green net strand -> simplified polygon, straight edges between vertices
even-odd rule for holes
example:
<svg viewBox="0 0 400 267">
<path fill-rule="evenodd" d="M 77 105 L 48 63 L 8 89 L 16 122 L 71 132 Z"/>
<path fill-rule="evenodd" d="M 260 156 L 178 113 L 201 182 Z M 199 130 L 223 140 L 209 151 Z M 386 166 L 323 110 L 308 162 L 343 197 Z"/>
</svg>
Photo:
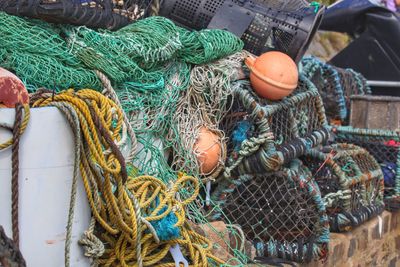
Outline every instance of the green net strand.
<svg viewBox="0 0 400 267">
<path fill-rule="evenodd" d="M 179 58 L 186 62 L 198 65 L 208 63 L 217 59 L 225 57 L 232 54 L 232 52 L 237 52 L 243 50 L 243 45 L 242 41 L 236 38 L 232 38 L 232 34 L 226 31 L 220 30 L 204 30 L 197 32 L 196 31 L 190 32 L 182 28 L 178 28 L 180 33 L 183 46 L 179 54 Z"/>
<path fill-rule="evenodd" d="M 28 88 L 31 88 L 31 92 L 41 87 L 56 89 L 58 91 L 67 88 L 90 88 L 98 90 L 101 89 L 101 83 L 95 73 L 81 67 L 77 68 L 70 67 L 66 65 L 59 64 L 55 58 L 16 51 L 4 57 L 0 65 L 4 68 L 9 69 L 14 71 L 16 75 L 24 81 Z M 60 73 L 63 75 L 56 75 Z"/>
<path fill-rule="evenodd" d="M 38 20 L 30 20 L 0 12 L 0 36 L 1 48 L 6 49 L 10 54 L 14 51 L 19 51 L 27 53 L 55 58 L 56 60 L 64 62 L 69 65 L 74 66 L 78 66 L 80 61 L 68 52 L 67 45 L 64 39 L 60 35 L 59 29 L 54 25 Z"/>
<path fill-rule="evenodd" d="M 168 19 L 160 17 L 151 17 L 131 24 L 115 32 L 104 30 L 95 31 L 82 26 L 58 25 L 35 20 L 31 20 L 9 15 L 5 13 L 0 13 L 0 32 L 1 66 L 11 70 L 28 83 L 29 88 L 41 87 L 54 88 L 71 88 L 81 89 L 86 87 L 99 90 L 101 86 L 100 80 L 95 77 L 94 70 L 100 71 L 106 75 L 117 89 L 121 87 L 126 89 L 141 90 L 156 90 L 165 88 L 165 65 L 170 61 L 182 61 L 189 64 L 202 64 L 227 56 L 242 49 L 243 45 L 242 41 L 230 33 L 219 30 L 206 30 L 199 32 L 191 32 L 177 26 Z"/>
</svg>

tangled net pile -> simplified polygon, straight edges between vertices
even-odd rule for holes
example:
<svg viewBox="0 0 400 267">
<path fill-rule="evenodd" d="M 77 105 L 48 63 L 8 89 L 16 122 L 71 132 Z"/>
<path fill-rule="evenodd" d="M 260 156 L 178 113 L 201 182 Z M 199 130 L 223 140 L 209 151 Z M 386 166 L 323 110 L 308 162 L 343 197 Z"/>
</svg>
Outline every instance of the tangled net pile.
<svg viewBox="0 0 400 267">
<path fill-rule="evenodd" d="M 138 21 L 114 32 L 103 30 L 95 31 L 87 28 L 52 24 L 37 20 L 30 20 L 0 13 L 0 66 L 12 71 L 23 80 L 30 92 L 37 92 L 40 87 L 58 91 L 70 88 L 77 90 L 88 88 L 104 93 L 123 108 L 123 114 L 116 114 L 121 120 L 112 133 L 134 133 L 123 137 L 113 136 L 122 151 L 128 151 L 127 161 L 133 163 L 134 176 L 147 175 L 154 176 L 167 184 L 177 179 L 180 170 L 199 178 L 199 167 L 193 147 L 200 128 L 204 126 L 217 133 L 222 143 L 225 137 L 218 129 L 219 122 L 228 108 L 227 99 L 232 93 L 230 82 L 241 75 L 239 68 L 245 55 L 241 40 L 228 32 L 216 30 L 205 30 L 197 32 L 190 32 L 161 17 L 153 17 Z M 115 191 L 119 199 L 107 200 L 114 207 L 106 207 L 92 191 L 97 190 L 95 180 L 97 169 L 92 166 L 87 156 L 81 152 L 82 168 L 87 174 L 87 194 L 92 195 L 91 206 L 99 212 L 96 216 L 107 231 L 103 240 L 110 244 L 115 244 L 118 249 L 113 251 L 106 247 L 103 256 L 97 260 L 103 263 L 107 257 L 113 262 L 129 263 L 138 258 L 137 251 L 133 246 L 133 229 L 129 216 L 116 214 L 115 208 L 124 198 L 141 197 L 141 191 L 134 193 L 137 185 L 132 185 L 132 194 L 125 192 L 121 186 L 128 177 L 113 178 L 121 161 L 110 154 L 106 156 L 110 163 L 101 158 L 103 168 L 110 172 L 110 181 L 118 183 L 115 188 L 104 188 L 107 198 L 111 198 L 110 192 Z M 186 217 L 197 224 L 208 224 L 207 215 L 203 208 L 205 200 L 201 194 L 195 201 L 185 201 Z M 147 256 L 159 253 L 152 244 L 147 248 L 148 237 L 142 237 L 144 264 L 148 261 Z M 123 230 L 116 240 L 110 237 L 116 227 L 107 223 L 103 216 L 113 220 Z M 187 244 L 189 253 L 194 260 L 204 261 L 204 252 L 198 253 Z M 202 178 L 208 180 L 215 179 L 225 158 L 222 152 L 219 169 Z M 240 249 L 232 248 L 234 256 L 245 264 L 246 258 Z M 192 200 L 194 185 L 190 190 L 181 190 L 182 198 Z M 36 106 L 54 103 L 48 98 L 35 103 Z M 100 119 L 108 125 L 113 115 L 108 114 Z M 92 106 L 98 112 L 105 103 Z M 232 229 L 232 235 L 241 240 L 237 231 Z M 198 238 L 194 237 L 199 243 L 206 244 Z M 145 190 L 159 190 L 154 187 Z M 163 253 L 169 250 L 164 246 Z M 147 204 L 154 204 L 154 199 Z M 147 179 L 142 178 L 145 185 Z M 49 96 L 47 91 L 44 96 Z"/>
</svg>

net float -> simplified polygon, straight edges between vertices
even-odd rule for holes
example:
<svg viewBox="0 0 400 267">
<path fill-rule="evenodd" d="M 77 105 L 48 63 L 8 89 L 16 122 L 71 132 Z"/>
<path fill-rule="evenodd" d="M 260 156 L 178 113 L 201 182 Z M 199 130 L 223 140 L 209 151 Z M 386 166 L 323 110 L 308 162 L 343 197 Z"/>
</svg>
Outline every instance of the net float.
<svg viewBox="0 0 400 267">
<path fill-rule="evenodd" d="M 25 86 L 21 80 L 15 75 L 9 71 L 3 68 L 0 68 L 0 105 L 8 108 L 12 108 L 18 103 L 29 104 L 29 95 L 27 90 Z"/>
<path fill-rule="evenodd" d="M 220 138 L 217 134 L 210 130 L 205 127 L 201 127 L 196 141 L 193 148 L 197 157 L 198 162 L 200 166 L 200 171 L 202 175 L 206 175 L 211 173 L 213 171 L 218 167 L 220 158 L 222 154 L 222 148 Z"/>
<path fill-rule="evenodd" d="M 250 78 L 251 84 L 254 90 L 260 97 L 272 100 L 280 100 L 289 95 L 294 91 L 298 84 L 299 73 L 298 72 L 297 66 L 293 60 L 287 55 L 283 53 L 274 51 L 263 54 L 257 58 L 252 56 L 248 57 L 245 62 L 250 70 Z"/>
</svg>

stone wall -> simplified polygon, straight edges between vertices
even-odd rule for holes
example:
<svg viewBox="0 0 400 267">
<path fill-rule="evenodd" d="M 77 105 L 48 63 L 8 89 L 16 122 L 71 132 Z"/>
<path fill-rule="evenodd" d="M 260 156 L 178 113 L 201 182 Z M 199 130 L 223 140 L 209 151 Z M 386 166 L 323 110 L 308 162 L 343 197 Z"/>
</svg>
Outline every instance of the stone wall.
<svg viewBox="0 0 400 267">
<path fill-rule="evenodd" d="M 380 218 L 375 218 L 348 233 L 340 234 L 331 234 L 330 251 L 329 260 L 325 263 L 313 263 L 303 266 L 308 267 L 333 266 L 356 267 L 373 266 L 382 267 L 400 267 L 400 212 L 394 213 L 384 212 Z"/>
</svg>

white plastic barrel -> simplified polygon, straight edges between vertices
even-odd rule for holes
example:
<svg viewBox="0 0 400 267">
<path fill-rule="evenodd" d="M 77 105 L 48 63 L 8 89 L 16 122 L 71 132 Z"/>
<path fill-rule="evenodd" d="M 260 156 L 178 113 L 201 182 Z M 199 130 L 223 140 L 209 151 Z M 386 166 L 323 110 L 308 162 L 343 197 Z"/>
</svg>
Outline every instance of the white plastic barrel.
<svg viewBox="0 0 400 267">
<path fill-rule="evenodd" d="M 20 163 L 19 184 L 19 213 L 20 249 L 29 267 L 59 267 L 64 266 L 64 254 L 67 222 L 74 165 L 74 143 L 73 134 L 67 121 L 57 108 L 49 107 L 31 109 L 31 117 L 28 128 L 21 138 L 19 158 Z M 81 178 L 79 176 L 72 235 L 71 258 L 71 267 L 90 266 L 89 261 L 83 254 L 83 250 L 78 241 L 83 233 L 89 227 L 90 217 L 90 210 Z M 4 228 L 8 236 L 12 238 L 11 217 L 11 149 L 0 151 L 0 223 Z M 14 121 L 14 109 L 0 109 L 0 123 L 6 123 L 12 126 Z M 11 132 L 0 127 L 0 144 L 12 136 Z"/>
</svg>

